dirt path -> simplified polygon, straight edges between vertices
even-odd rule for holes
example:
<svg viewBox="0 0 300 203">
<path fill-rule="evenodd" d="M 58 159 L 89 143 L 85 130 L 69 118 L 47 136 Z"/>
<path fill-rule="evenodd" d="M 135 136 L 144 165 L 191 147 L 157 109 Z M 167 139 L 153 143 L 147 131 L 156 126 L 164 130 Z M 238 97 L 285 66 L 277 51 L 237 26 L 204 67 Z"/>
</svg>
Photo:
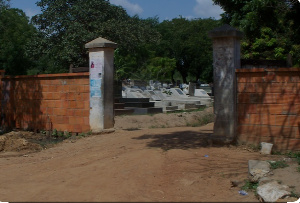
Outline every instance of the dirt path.
<svg viewBox="0 0 300 203">
<path fill-rule="evenodd" d="M 115 133 L 88 137 L 74 141 L 69 140 L 53 148 L 25 156 L 0 158 L 0 178 L 1 182 L 0 191 L 0 201 L 7 201 L 27 202 L 36 201 L 45 201 L 49 202 L 62 201 L 93 202 L 98 201 L 135 201 L 140 202 L 167 201 L 172 202 L 176 201 L 187 202 L 192 201 L 201 202 L 205 201 L 252 202 L 258 202 L 254 195 L 242 196 L 238 193 L 239 188 L 231 188 L 230 180 L 243 180 L 247 178 L 248 159 L 266 160 L 270 157 L 261 155 L 257 152 L 252 152 L 235 147 L 217 146 L 211 146 L 202 138 L 211 135 L 213 123 L 202 127 L 189 127 L 134 130 L 136 131 L 117 130 Z"/>
</svg>

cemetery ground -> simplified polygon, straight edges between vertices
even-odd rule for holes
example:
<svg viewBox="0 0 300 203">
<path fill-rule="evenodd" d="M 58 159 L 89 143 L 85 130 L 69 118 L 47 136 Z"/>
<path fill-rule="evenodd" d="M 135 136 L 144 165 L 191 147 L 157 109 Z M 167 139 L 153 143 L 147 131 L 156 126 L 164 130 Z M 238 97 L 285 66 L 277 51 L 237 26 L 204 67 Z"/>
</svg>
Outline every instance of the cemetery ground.
<svg viewBox="0 0 300 203">
<path fill-rule="evenodd" d="M 248 182 L 248 160 L 272 160 L 279 161 L 286 160 L 288 167 L 272 171 L 272 178 L 291 187 L 294 193 L 300 193 L 300 172 L 297 171 L 298 165 L 293 159 L 288 159 L 283 155 L 262 155 L 256 146 L 215 144 L 205 139 L 213 133 L 212 108 L 208 108 L 203 111 L 187 112 L 141 116 L 122 116 L 116 117 L 116 131 L 110 134 L 73 136 L 56 144 L 59 136 L 53 136 L 45 141 L 44 133 L 18 132 L 11 132 L 0 137 L 0 164 L 1 172 L 0 201 L 29 202 L 35 201 L 42 202 L 92 202 L 109 201 L 118 202 L 122 201 L 151 202 L 259 202 L 259 200 L 251 190 L 252 185 Z M 243 196 L 238 193 L 244 185 L 244 190 L 248 189 L 248 195 Z"/>
</svg>

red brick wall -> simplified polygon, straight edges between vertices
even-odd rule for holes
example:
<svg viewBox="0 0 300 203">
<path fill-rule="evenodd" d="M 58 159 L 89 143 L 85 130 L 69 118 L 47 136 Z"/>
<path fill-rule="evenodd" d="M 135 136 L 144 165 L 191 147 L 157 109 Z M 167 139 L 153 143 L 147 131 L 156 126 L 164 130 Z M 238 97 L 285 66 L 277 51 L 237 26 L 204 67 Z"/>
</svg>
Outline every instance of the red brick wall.
<svg viewBox="0 0 300 203">
<path fill-rule="evenodd" d="M 274 149 L 281 150 L 300 150 L 300 72 L 300 68 L 282 68 L 278 69 L 239 69 L 236 71 L 237 77 L 237 104 L 238 142 L 244 142 L 258 144 L 261 142 L 269 142 L 274 144 Z"/>
<path fill-rule="evenodd" d="M 2 102 L 1 106 L 2 112 L 2 123 L 7 127 L 34 130 L 51 130 L 55 129 L 59 131 L 80 132 L 87 132 L 90 130 L 89 121 L 89 73 L 68 73 L 64 74 L 58 74 L 31 76 L 3 77 L 2 79 Z"/>
</svg>

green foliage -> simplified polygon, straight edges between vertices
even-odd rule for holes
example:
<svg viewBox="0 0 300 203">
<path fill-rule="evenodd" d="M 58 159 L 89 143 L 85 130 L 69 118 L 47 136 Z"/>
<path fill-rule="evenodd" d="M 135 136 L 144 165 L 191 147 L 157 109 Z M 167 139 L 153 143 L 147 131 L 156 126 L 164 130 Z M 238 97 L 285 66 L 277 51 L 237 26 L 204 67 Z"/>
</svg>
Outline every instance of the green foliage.
<svg viewBox="0 0 300 203">
<path fill-rule="evenodd" d="M 57 129 L 53 129 L 52 133 L 51 135 L 56 138 L 63 139 L 67 139 L 71 137 L 72 135 L 73 134 L 67 131 L 58 131 Z"/>
<path fill-rule="evenodd" d="M 272 29 L 268 27 L 262 27 L 260 30 L 260 38 L 257 38 L 251 42 L 250 39 L 246 39 L 242 44 L 242 48 L 244 53 L 243 57 L 247 59 L 249 58 L 264 59 L 268 59 L 270 60 L 275 59 L 282 60 L 286 60 L 287 55 L 286 44 L 287 44 L 286 40 L 282 39 L 278 39 L 278 36 L 274 33 Z"/>
<path fill-rule="evenodd" d="M 10 6 L 10 0 L 0 0 L 0 10 L 3 9 L 8 9 Z"/>
<path fill-rule="evenodd" d="M 58 131 L 57 136 L 58 137 L 64 137 L 64 133 L 62 131 Z"/>
<path fill-rule="evenodd" d="M 290 158 L 300 158 L 300 152 L 290 152 L 286 153 L 286 155 Z M 300 162 L 299 163 L 300 165 Z"/>
<path fill-rule="evenodd" d="M 125 57 L 129 53 L 135 54 L 136 48 L 143 44 L 156 42 L 159 37 L 159 33 L 154 30 L 155 20 L 143 20 L 136 16 L 130 17 L 122 7 L 116 6 L 111 4 L 106 0 L 41 0 L 36 4 L 41 7 L 42 14 L 37 15 L 32 18 L 32 22 L 36 25 L 40 32 L 35 43 L 31 46 L 33 51 L 32 56 L 36 58 L 42 56 L 41 66 L 47 62 L 47 69 L 44 70 L 40 67 L 34 70 L 46 72 L 66 72 L 72 63 L 75 67 L 88 65 L 88 56 L 87 51 L 84 46 L 87 42 L 99 37 L 103 37 L 114 42 L 118 43 L 121 55 Z"/>
<path fill-rule="evenodd" d="M 291 191 L 291 195 L 289 195 L 290 197 L 299 198 L 300 196 L 300 195 L 293 190 Z"/>
<path fill-rule="evenodd" d="M 300 67 L 300 43 L 298 44 L 292 45 L 291 51 L 289 53 L 292 55 L 293 59 L 293 65 L 296 67 Z"/>
<path fill-rule="evenodd" d="M 175 70 L 175 66 L 176 62 L 175 59 L 171 59 L 166 57 L 155 57 L 155 53 L 150 45 L 146 45 L 136 48 L 138 50 L 123 57 L 121 51 L 116 49 L 115 56 L 115 63 L 117 67 L 116 73 L 117 79 L 132 78 L 142 80 L 167 80 L 171 78 L 171 73 Z"/>
<path fill-rule="evenodd" d="M 295 159 L 297 162 L 299 166 L 300 164 L 300 152 L 290 152 L 292 151 L 285 153 L 279 152 L 275 152 L 271 154 L 278 155 L 286 155 L 287 157 Z M 300 172 L 300 165 L 298 168 L 297 166 L 297 171 Z"/>
<path fill-rule="evenodd" d="M 163 93 L 171 96 L 172 94 L 173 93 L 169 90 L 164 90 Z"/>
<path fill-rule="evenodd" d="M 2 9 L 0 13 L 0 45 L 1 43 L 0 50 L 0 67 L 6 70 L 6 74 L 13 75 L 19 75 L 26 74 L 26 69 L 31 65 L 31 61 L 30 57 L 26 54 L 28 46 L 31 40 L 32 36 L 36 31 L 33 25 L 29 24 L 28 18 L 22 10 L 16 9 Z"/>
<path fill-rule="evenodd" d="M 90 130 L 89 132 L 85 133 L 80 133 L 76 135 L 79 137 L 86 137 L 93 134 L 92 133 Z"/>
<path fill-rule="evenodd" d="M 45 130 L 41 130 L 40 133 L 44 135 L 48 134 L 47 133 L 47 131 Z"/>
<path fill-rule="evenodd" d="M 210 39 L 207 34 L 207 32 L 218 26 L 218 21 L 211 19 L 198 19 L 188 20 L 181 17 L 170 20 L 172 21 L 166 20 L 159 24 L 158 29 L 162 36 L 162 39 L 160 43 L 160 46 L 156 47 L 156 51 L 157 55 L 170 58 L 176 60 L 176 70 L 181 74 L 183 82 L 187 84 L 187 78 L 189 74 L 193 76 L 195 81 L 199 79 L 204 80 L 208 82 L 212 81 L 212 43 Z M 174 79 L 172 78 L 172 79 L 174 83 Z M 171 73 L 174 74 L 174 71 Z"/>
<path fill-rule="evenodd" d="M 85 133 L 80 133 L 79 132 L 78 137 L 86 137 L 88 135 Z"/>
<path fill-rule="evenodd" d="M 56 136 L 54 137 L 58 136 L 58 132 L 55 128 L 52 132 L 52 136 Z"/>
<path fill-rule="evenodd" d="M 40 0 L 36 3 L 41 9 L 42 13 L 33 17 L 30 24 L 24 13 L 17 9 L 9 9 L 9 0 L 0 0 L 1 15 L 0 24 L 0 40 L 1 44 L 0 53 L 0 65 L 6 69 L 7 74 L 18 75 L 23 74 L 34 75 L 44 73 L 62 73 L 67 72 L 71 63 L 75 67 L 88 66 L 88 53 L 84 45 L 95 38 L 102 37 L 118 43 L 119 47 L 116 51 L 115 58 L 116 79 L 132 78 L 136 79 L 174 80 L 174 74 L 179 71 L 185 83 L 189 76 L 196 80 L 200 79 L 208 82 L 212 81 L 212 45 L 206 33 L 218 25 L 218 21 L 211 19 L 198 19 L 188 20 L 182 17 L 160 23 L 157 18 L 141 19 L 137 16 L 130 17 L 122 7 L 113 5 L 107 0 Z"/>
<path fill-rule="evenodd" d="M 70 138 L 72 135 L 73 134 L 67 131 L 64 131 L 63 133 L 63 137 L 68 138 Z"/>
<path fill-rule="evenodd" d="M 299 166 L 300 164 L 300 152 L 288 152 L 286 155 L 291 158 L 295 158 Z M 298 172 L 300 172 L 300 166 L 297 168 Z"/>
<path fill-rule="evenodd" d="M 285 60 L 288 54 L 292 54 L 294 65 L 299 66 L 300 62 L 299 52 L 300 38 L 300 24 L 299 20 L 300 16 L 300 2 L 293 0 L 280 1 L 276 0 L 234 0 L 230 1 L 224 0 L 213 0 L 216 4 L 221 6 L 225 12 L 222 16 L 222 22 L 237 27 L 243 31 L 245 35 L 242 45 L 243 58 L 256 59 L 278 59 Z"/>
<path fill-rule="evenodd" d="M 277 161 L 273 162 L 269 162 L 271 169 L 285 168 L 289 166 L 285 161 Z"/>
<path fill-rule="evenodd" d="M 243 185 L 241 189 L 247 191 L 251 191 L 256 192 L 257 188 L 259 185 L 259 183 L 257 182 L 252 182 L 248 180 L 245 180 L 245 184 Z"/>
<path fill-rule="evenodd" d="M 162 80 L 166 80 L 171 78 L 171 74 L 175 69 L 176 62 L 175 59 L 171 59 L 166 57 L 156 57 L 149 60 L 149 64 L 147 65 L 146 70 L 148 78 L 146 79 Z"/>
</svg>

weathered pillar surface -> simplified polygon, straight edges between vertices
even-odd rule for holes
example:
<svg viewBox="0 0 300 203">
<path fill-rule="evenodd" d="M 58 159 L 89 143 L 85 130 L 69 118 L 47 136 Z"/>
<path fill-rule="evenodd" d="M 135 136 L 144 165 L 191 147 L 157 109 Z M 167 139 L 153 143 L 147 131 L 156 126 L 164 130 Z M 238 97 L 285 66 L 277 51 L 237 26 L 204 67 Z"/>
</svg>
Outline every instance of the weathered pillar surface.
<svg viewBox="0 0 300 203">
<path fill-rule="evenodd" d="M 209 36 L 213 39 L 213 55 L 214 77 L 214 112 L 216 116 L 214 128 L 214 135 L 219 136 L 224 136 L 230 139 L 234 138 L 236 134 L 236 82 L 235 69 L 240 68 L 240 41 L 243 36 L 243 33 L 228 25 L 224 25 L 209 32 Z"/>
<path fill-rule="evenodd" d="M 117 48 L 117 44 L 115 43 L 100 37 L 86 44 L 85 47 L 89 49 L 89 58 L 90 64 L 89 66 L 90 74 L 90 127 L 93 133 L 101 132 L 105 129 L 110 129 L 114 127 L 114 96 L 113 92 L 114 82 L 114 49 Z"/>
</svg>

